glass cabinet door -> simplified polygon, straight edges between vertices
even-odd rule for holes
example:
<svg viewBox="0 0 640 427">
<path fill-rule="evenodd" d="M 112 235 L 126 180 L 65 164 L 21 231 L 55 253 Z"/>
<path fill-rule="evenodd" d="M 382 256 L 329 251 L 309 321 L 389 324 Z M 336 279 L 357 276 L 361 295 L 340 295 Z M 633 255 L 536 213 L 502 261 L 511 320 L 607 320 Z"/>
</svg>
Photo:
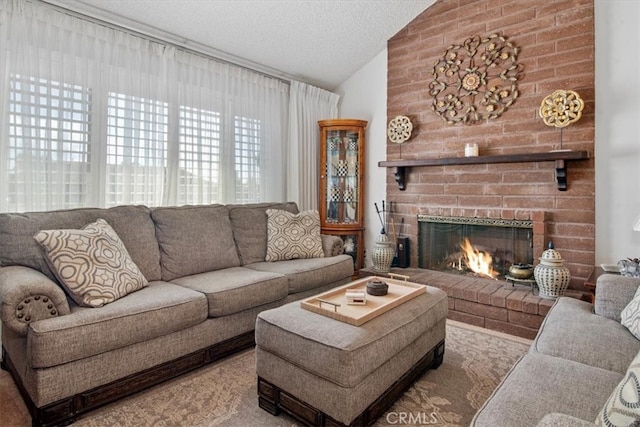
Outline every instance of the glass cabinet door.
<svg viewBox="0 0 640 427">
<path fill-rule="evenodd" d="M 359 222 L 358 192 L 362 190 L 359 187 L 359 167 L 360 161 L 359 134 L 358 130 L 326 130 L 326 175 L 327 179 L 325 191 L 326 209 L 326 224 L 353 224 Z"/>
<path fill-rule="evenodd" d="M 362 267 L 364 258 L 364 183 L 363 176 L 365 164 L 365 129 L 368 121 L 353 119 L 332 119 L 318 121 L 320 129 L 319 196 L 319 210 L 321 225 L 321 233 L 331 235 L 340 236 L 344 243 L 344 252 L 354 257 L 354 271 Z"/>
</svg>

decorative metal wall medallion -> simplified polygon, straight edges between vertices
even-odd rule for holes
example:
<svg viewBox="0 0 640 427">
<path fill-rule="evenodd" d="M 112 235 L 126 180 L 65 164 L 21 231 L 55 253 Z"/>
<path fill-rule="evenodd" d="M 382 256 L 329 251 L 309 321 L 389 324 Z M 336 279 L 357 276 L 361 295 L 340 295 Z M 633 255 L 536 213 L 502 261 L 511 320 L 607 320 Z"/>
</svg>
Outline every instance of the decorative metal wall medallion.
<svg viewBox="0 0 640 427">
<path fill-rule="evenodd" d="M 584 103 L 579 94 L 571 90 L 556 90 L 542 100 L 539 112 L 540 116 L 546 125 L 563 128 L 579 120 L 582 115 L 582 111 L 584 107 Z"/>
<path fill-rule="evenodd" d="M 408 140 L 411 136 L 413 126 L 410 120 L 407 116 L 397 116 L 389 122 L 387 132 L 390 141 L 396 143 L 400 144 Z"/>
<path fill-rule="evenodd" d="M 517 83 L 523 67 L 517 62 L 518 48 L 501 35 L 494 34 L 484 38 L 477 36 L 469 38 L 461 45 L 450 45 L 441 58 L 436 61 L 432 73 L 433 79 L 429 85 L 429 93 L 433 97 L 432 109 L 449 124 L 473 122 L 499 117 L 518 97 Z"/>
</svg>

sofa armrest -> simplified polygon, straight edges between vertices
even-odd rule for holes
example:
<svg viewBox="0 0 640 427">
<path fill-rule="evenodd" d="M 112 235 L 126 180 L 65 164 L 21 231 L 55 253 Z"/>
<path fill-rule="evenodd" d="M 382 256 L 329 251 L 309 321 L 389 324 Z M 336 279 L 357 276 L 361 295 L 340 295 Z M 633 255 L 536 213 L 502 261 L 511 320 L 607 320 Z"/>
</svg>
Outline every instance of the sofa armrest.
<svg viewBox="0 0 640 427">
<path fill-rule="evenodd" d="M 323 249 L 325 257 L 330 257 L 339 255 L 344 252 L 344 243 L 341 237 L 332 235 L 327 235 L 321 234 Z"/>
<path fill-rule="evenodd" d="M 537 427 L 584 427 L 595 426 L 595 423 L 586 421 L 572 416 L 560 413 L 552 413 L 546 415 L 538 422 Z"/>
<path fill-rule="evenodd" d="M 631 277 L 609 274 L 604 274 L 597 279 L 595 297 L 595 313 L 602 316 L 618 321 L 620 321 L 620 315 L 622 311 L 633 298 L 640 284 L 640 278 Z"/>
<path fill-rule="evenodd" d="M 26 335 L 30 323 L 40 320 L 65 315 L 70 313 L 68 302 L 64 291 L 52 280 L 37 270 L 22 266 L 9 266 L 0 268 L 0 319 L 4 325 L 20 335 Z"/>
</svg>

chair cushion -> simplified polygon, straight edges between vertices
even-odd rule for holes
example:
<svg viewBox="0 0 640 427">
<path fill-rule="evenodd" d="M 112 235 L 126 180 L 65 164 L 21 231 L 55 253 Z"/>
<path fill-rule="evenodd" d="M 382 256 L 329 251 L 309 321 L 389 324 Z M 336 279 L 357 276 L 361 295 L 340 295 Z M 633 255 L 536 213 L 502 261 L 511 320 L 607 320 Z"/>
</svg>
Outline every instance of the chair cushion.
<svg viewBox="0 0 640 427">
<path fill-rule="evenodd" d="M 640 351 L 629 366 L 624 377 L 612 392 L 607 402 L 596 419 L 595 423 L 600 426 L 629 426 L 636 425 L 640 419 Z"/>
<path fill-rule="evenodd" d="M 70 314 L 31 323 L 27 339 L 27 356 L 32 368 L 45 368 L 92 356 L 169 334 L 203 322 L 207 317 L 207 301 L 203 294 L 180 286 L 164 282 L 150 282 L 149 286 L 100 308 L 90 308 L 74 306 Z"/>
<path fill-rule="evenodd" d="M 250 264 L 245 266 L 250 269 L 281 274 L 286 276 L 288 280 L 289 294 L 297 293 L 351 277 L 354 271 L 353 262 L 353 258 L 348 255 L 339 255 L 332 257 L 301 259 L 272 262 L 262 262 Z"/>
<path fill-rule="evenodd" d="M 156 227 L 156 234 L 161 253 L 162 280 L 169 281 L 175 278 L 226 268 L 238 266 L 240 262 L 236 249 L 227 208 L 221 205 L 162 207 L 152 210 L 152 217 Z"/>
<path fill-rule="evenodd" d="M 80 230 L 42 230 L 33 237 L 43 248 L 54 273 L 76 303 L 83 306 L 100 307 L 147 286 L 148 282 L 130 256 L 127 250 L 117 234 L 105 220 L 99 218 L 96 222 L 89 224 Z"/>
<path fill-rule="evenodd" d="M 209 317 L 219 317 L 235 313 L 285 298 L 288 293 L 288 282 L 286 277 L 281 274 L 257 271 L 241 267 L 234 267 L 175 279 L 171 282 L 202 293 L 207 296 Z"/>
<path fill-rule="evenodd" d="M 592 313 L 593 306 L 587 302 L 567 297 L 560 297 L 547 315 L 532 346 L 530 351 L 536 352 L 571 360 L 588 365 L 616 372 L 620 375 L 624 374 L 631 361 L 640 350 L 640 342 L 624 327 L 617 321 Z"/>
<path fill-rule="evenodd" d="M 471 424 L 473 426 L 536 426 L 546 414 L 558 412 L 589 421 L 595 418 L 621 377 L 618 373 L 559 358 L 537 353 L 528 353 L 515 364 L 499 386 L 476 414 Z"/>
<path fill-rule="evenodd" d="M 265 261 L 275 261 L 325 257 L 320 232 L 320 219 L 318 210 L 310 210 L 295 214 L 282 210 L 267 209 L 267 250 Z"/>
<path fill-rule="evenodd" d="M 230 218 L 233 228 L 233 233 L 239 255 L 243 265 L 259 262 L 264 262 L 267 248 L 267 209 L 275 209 L 284 210 L 293 213 L 298 213 L 297 205 L 292 202 L 287 203 L 268 203 L 237 205 L 228 205 Z"/>
</svg>

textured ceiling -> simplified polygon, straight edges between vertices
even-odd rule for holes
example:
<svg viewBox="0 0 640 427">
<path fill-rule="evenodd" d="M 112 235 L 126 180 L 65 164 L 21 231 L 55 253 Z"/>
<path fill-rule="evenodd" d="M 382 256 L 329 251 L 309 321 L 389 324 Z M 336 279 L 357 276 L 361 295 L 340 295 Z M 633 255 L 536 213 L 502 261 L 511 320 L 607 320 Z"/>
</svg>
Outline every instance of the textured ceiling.
<svg viewBox="0 0 640 427">
<path fill-rule="evenodd" d="M 45 0 L 51 3 L 107 21 L 123 24 L 129 28 L 215 54 L 221 58 L 260 69 L 274 74 L 294 78 L 330 90 L 336 87 L 385 49 L 388 40 L 436 0 Z"/>
</svg>

